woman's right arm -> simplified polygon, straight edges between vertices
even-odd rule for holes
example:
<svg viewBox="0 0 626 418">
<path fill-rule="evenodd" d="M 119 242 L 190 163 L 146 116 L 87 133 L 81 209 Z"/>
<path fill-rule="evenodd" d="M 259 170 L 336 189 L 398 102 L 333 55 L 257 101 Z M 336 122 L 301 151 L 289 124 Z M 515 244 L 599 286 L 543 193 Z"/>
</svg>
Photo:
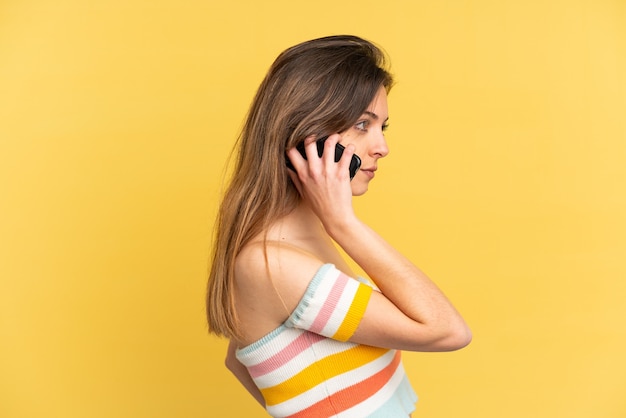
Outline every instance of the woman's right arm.
<svg viewBox="0 0 626 418">
<path fill-rule="evenodd" d="M 439 288 L 417 267 L 390 245 L 373 230 L 355 217 L 335 225 L 327 225 L 327 230 L 331 236 L 377 285 L 382 293 L 373 292 L 365 314 L 353 338 L 363 344 L 380 345 L 381 338 L 386 340 L 394 348 L 417 351 L 446 351 L 460 349 L 471 342 L 471 333 L 469 328 L 459 313 Z M 396 310 L 401 311 L 403 315 L 398 315 Z"/>
<path fill-rule="evenodd" d="M 362 344 L 416 351 L 446 351 L 462 348 L 471 342 L 471 333 L 466 323 L 448 299 L 424 273 L 374 231 L 357 218 L 352 208 L 352 197 L 347 168 L 354 148 L 349 145 L 338 164 L 328 158 L 310 158 L 306 162 L 293 150 L 288 151 L 292 161 L 297 168 L 298 175 L 291 174 L 292 179 L 305 200 L 321 221 L 327 232 L 379 287 L 382 293 L 374 292 L 359 327 L 351 340 Z M 334 147 L 335 138 L 329 138 L 326 147 Z"/>
</svg>

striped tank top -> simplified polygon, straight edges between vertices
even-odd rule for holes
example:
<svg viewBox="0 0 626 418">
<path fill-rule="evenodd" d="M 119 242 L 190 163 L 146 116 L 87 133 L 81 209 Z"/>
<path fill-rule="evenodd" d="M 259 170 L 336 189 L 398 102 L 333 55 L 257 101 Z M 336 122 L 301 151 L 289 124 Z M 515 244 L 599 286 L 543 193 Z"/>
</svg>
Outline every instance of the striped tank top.
<svg viewBox="0 0 626 418">
<path fill-rule="evenodd" d="M 350 278 L 330 264 L 325 264 L 316 273 L 295 310 L 283 324 L 259 340 L 237 351 L 236 356 L 241 363 L 246 366 L 252 378 L 264 397 L 267 411 L 271 416 L 297 418 L 301 417 L 392 418 L 406 418 L 415 408 L 417 397 L 409 383 L 402 364 L 400 351 L 355 344 L 347 341 L 356 330 L 368 304 L 373 288 L 368 283 Z"/>
</svg>

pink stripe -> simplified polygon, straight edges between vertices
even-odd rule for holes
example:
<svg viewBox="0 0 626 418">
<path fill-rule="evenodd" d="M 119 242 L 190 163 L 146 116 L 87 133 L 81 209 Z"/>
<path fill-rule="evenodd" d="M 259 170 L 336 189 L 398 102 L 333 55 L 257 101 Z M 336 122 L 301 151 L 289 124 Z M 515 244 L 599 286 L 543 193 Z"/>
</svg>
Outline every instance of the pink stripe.
<svg viewBox="0 0 626 418">
<path fill-rule="evenodd" d="M 326 300 L 314 321 L 310 328 L 310 332 L 319 333 L 323 330 L 335 309 L 344 290 L 348 282 L 347 276 L 341 273 L 335 282 Z"/>
<path fill-rule="evenodd" d="M 326 338 L 325 337 L 307 332 L 303 332 L 300 336 L 293 341 L 280 351 L 264 361 L 248 368 L 248 370 L 252 378 L 255 378 L 271 372 L 282 366 L 317 342 Z"/>
</svg>

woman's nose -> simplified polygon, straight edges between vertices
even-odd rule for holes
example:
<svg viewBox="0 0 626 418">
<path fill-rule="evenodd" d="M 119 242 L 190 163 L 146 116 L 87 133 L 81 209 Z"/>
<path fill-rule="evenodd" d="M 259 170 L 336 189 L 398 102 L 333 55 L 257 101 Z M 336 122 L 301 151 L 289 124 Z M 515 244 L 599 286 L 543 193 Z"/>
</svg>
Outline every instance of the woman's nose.
<svg viewBox="0 0 626 418">
<path fill-rule="evenodd" d="M 377 131 L 374 135 L 376 136 L 372 140 L 372 145 L 370 151 L 371 155 L 375 155 L 379 158 L 385 157 L 389 152 L 389 150 L 386 139 L 382 131 Z"/>
</svg>

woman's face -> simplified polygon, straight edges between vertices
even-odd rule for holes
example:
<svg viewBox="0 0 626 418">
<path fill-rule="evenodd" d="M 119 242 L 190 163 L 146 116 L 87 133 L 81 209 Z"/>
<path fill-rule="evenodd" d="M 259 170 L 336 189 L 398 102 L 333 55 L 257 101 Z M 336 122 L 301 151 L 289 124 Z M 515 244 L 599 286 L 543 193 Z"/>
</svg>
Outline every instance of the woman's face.
<svg viewBox="0 0 626 418">
<path fill-rule="evenodd" d="M 353 144 L 356 148 L 355 153 L 362 159 L 362 164 L 360 169 L 351 181 L 352 195 L 357 196 L 364 194 L 368 189 L 369 182 L 374 178 L 378 159 L 386 156 L 389 151 L 384 134 L 387 124 L 388 117 L 387 96 L 386 89 L 382 86 L 366 110 L 352 127 L 341 133 L 342 137 L 339 142 L 343 145 Z"/>
</svg>

